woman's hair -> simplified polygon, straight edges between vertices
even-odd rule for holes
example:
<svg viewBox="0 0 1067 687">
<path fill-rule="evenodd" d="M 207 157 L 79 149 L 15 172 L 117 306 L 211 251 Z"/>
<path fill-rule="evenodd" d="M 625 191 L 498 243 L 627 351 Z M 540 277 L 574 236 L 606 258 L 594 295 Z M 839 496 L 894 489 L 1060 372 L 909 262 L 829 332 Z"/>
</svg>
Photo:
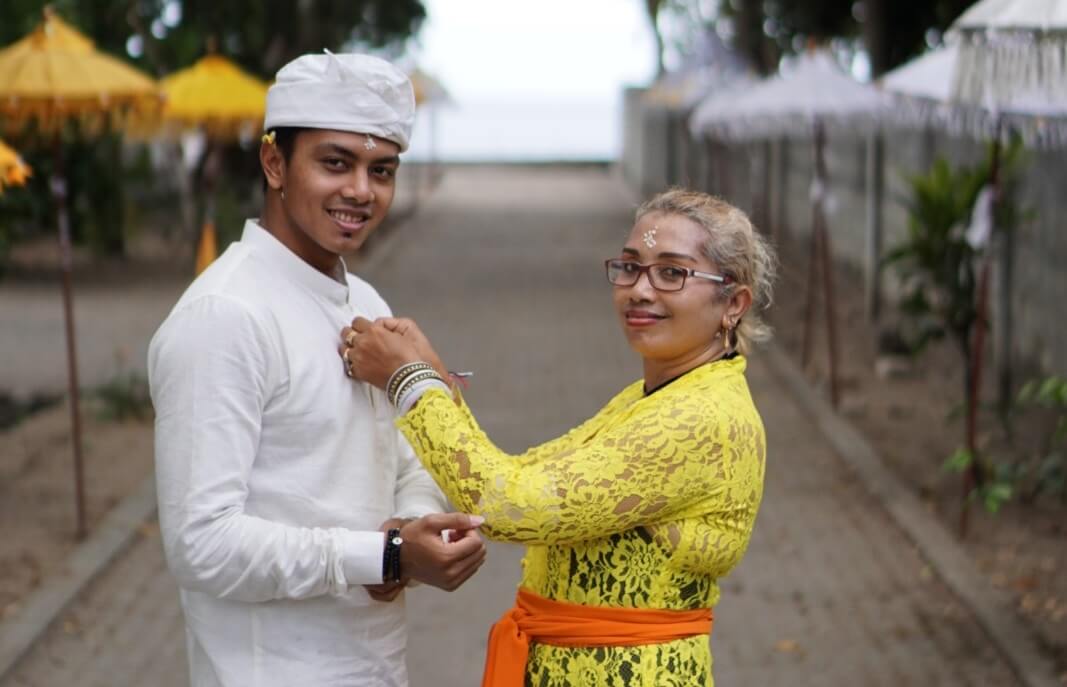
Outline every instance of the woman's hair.
<svg viewBox="0 0 1067 687">
<path fill-rule="evenodd" d="M 734 281 L 720 288 L 721 298 L 729 298 L 738 286 L 746 286 L 752 291 L 753 305 L 739 323 L 736 330 L 736 350 L 746 355 L 754 344 L 770 339 L 771 329 L 759 314 L 773 303 L 772 293 L 778 265 L 775 251 L 755 229 L 745 213 L 721 199 L 705 193 L 682 189 L 671 189 L 657 195 L 640 206 L 635 214 L 637 220 L 651 213 L 657 213 L 683 216 L 693 221 L 707 232 L 707 238 L 703 245 L 705 255 L 726 275 Z"/>
</svg>

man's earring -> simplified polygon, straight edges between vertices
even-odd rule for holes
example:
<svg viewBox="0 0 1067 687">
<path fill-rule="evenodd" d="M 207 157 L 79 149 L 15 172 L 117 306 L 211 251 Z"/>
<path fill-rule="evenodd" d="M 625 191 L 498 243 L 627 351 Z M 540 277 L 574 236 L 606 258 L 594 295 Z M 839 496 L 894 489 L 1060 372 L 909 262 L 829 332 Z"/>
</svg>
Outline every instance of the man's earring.
<svg viewBox="0 0 1067 687">
<path fill-rule="evenodd" d="M 285 200 L 285 193 L 284 188 L 280 190 L 280 196 L 283 201 Z"/>
</svg>

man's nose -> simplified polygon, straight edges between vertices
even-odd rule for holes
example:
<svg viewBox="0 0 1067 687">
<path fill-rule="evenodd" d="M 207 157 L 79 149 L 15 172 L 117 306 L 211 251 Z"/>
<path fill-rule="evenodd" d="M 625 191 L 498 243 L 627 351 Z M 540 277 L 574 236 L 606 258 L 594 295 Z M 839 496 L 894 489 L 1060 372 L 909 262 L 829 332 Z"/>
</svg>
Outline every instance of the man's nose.
<svg viewBox="0 0 1067 687">
<path fill-rule="evenodd" d="M 342 189 L 342 196 L 347 199 L 351 199 L 360 204 L 365 204 L 373 200 L 373 192 L 371 188 L 368 172 L 364 169 L 356 168 L 348 178 L 348 182 Z"/>
</svg>

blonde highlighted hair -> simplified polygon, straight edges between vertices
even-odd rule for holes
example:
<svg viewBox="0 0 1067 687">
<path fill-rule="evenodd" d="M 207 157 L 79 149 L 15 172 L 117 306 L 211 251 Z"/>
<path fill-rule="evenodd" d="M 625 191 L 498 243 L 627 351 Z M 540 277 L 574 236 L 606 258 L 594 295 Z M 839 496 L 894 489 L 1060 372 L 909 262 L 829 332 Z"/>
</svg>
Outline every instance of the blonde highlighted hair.
<svg viewBox="0 0 1067 687">
<path fill-rule="evenodd" d="M 776 278 L 778 263 L 775 250 L 755 229 L 745 213 L 720 198 L 701 192 L 675 188 L 661 193 L 641 205 L 636 212 L 636 221 L 651 213 L 684 216 L 707 231 L 707 238 L 703 245 L 704 253 L 723 274 L 731 277 L 732 283 L 723 286 L 720 292 L 723 298 L 729 298 L 739 286 L 748 287 L 752 294 L 752 306 L 741 319 L 735 330 L 736 351 L 747 355 L 753 345 L 770 339 L 772 331 L 759 314 L 773 303 L 773 283 Z"/>
</svg>

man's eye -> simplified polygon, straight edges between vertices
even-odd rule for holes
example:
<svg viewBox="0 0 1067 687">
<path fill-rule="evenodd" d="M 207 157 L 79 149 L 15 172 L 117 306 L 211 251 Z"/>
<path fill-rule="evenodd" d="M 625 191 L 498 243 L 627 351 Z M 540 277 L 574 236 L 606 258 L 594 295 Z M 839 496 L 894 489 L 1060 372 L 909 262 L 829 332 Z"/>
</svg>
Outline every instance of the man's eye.
<svg viewBox="0 0 1067 687">
<path fill-rule="evenodd" d="M 388 180 L 388 179 L 392 179 L 395 175 L 395 171 L 391 168 L 387 167 L 372 167 L 372 173 L 380 178 Z"/>
<path fill-rule="evenodd" d="M 345 169 L 347 165 L 343 159 L 339 158 L 327 158 L 323 160 L 325 165 L 329 168 L 334 170 L 338 170 Z"/>
</svg>

